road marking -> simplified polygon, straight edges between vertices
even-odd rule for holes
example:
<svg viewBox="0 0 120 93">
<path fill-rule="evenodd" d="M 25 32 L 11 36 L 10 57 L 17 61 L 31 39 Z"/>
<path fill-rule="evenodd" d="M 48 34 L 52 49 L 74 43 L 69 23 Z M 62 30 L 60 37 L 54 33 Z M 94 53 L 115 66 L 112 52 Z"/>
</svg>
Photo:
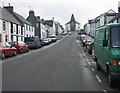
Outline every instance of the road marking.
<svg viewBox="0 0 120 93">
<path fill-rule="evenodd" d="M 88 57 L 86 60 L 89 61 Z"/>
<path fill-rule="evenodd" d="M 100 82 L 101 83 L 102 82 L 98 75 L 96 75 L 96 77 L 99 83 Z"/>
<path fill-rule="evenodd" d="M 76 40 L 77 43 L 79 43 L 79 40 Z"/>
<path fill-rule="evenodd" d="M 14 59 L 15 58 L 10 58 L 9 61 Z"/>
<path fill-rule="evenodd" d="M 107 90 L 103 90 L 104 93 L 108 93 Z"/>
<path fill-rule="evenodd" d="M 93 72 L 94 70 L 95 72 L 94 68 L 91 68 Z"/>
<path fill-rule="evenodd" d="M 19 58 L 23 56 L 24 55 L 20 55 L 15 58 Z"/>
<path fill-rule="evenodd" d="M 91 63 L 95 64 L 97 62 L 92 61 Z"/>
<path fill-rule="evenodd" d="M 91 67 L 91 63 L 89 62 L 88 63 Z"/>
</svg>

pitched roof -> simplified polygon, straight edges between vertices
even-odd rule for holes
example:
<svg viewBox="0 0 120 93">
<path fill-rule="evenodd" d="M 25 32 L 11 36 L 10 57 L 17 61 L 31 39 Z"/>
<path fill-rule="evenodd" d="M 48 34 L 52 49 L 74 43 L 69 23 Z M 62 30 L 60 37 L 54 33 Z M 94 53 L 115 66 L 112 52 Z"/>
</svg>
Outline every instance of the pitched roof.
<svg viewBox="0 0 120 93">
<path fill-rule="evenodd" d="M 118 13 L 113 19 L 108 22 L 110 23 L 118 19 L 119 17 L 120 19 L 120 13 Z"/>
<path fill-rule="evenodd" d="M 4 6 L 4 9 L 6 9 L 19 21 L 24 27 L 24 23 L 27 24 L 31 25 L 24 17 L 17 13 L 13 11 L 13 6 Z"/>
<path fill-rule="evenodd" d="M 45 20 L 45 25 L 46 23 L 49 27 L 53 27 L 53 20 Z"/>
<path fill-rule="evenodd" d="M 17 20 L 16 19 L 9 11 L 4 8 L 0 7 L 0 19 L 2 19 L 16 24 L 21 25 L 19 21 Z"/>
<path fill-rule="evenodd" d="M 17 13 L 13 12 L 22 22 L 27 24 L 31 25 L 25 18 Z"/>
</svg>

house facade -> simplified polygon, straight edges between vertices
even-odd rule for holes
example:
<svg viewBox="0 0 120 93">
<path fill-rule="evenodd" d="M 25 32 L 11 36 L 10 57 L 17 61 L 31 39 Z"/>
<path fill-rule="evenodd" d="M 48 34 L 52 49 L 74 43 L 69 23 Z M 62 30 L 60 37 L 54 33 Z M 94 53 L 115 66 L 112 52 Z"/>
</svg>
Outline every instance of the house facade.
<svg viewBox="0 0 120 93">
<path fill-rule="evenodd" d="M 18 38 L 16 36 L 20 35 L 20 38 L 24 37 L 21 35 L 21 30 L 22 26 L 20 22 L 17 20 L 16 19 L 7 9 L 0 7 L 0 42 L 11 42 L 13 38 L 16 39 Z M 20 33 L 17 33 L 18 32 Z"/>
<path fill-rule="evenodd" d="M 112 19 L 111 19 L 109 23 L 120 23 L 120 0 L 118 3 L 118 14 Z"/>
<path fill-rule="evenodd" d="M 14 17 L 21 25 L 22 26 L 17 25 L 17 26 L 14 24 L 12 24 L 13 27 L 11 33 L 11 41 L 24 41 L 24 37 L 29 36 L 34 36 L 34 28 L 24 17 L 19 14 L 15 12 L 14 13 L 14 9 L 13 6 L 4 6 L 4 9 L 8 10 L 9 13 L 13 16 L 14 16 Z"/>
<path fill-rule="evenodd" d="M 45 20 L 45 24 L 49 26 L 49 36 L 56 36 L 56 28 L 54 18 L 51 19 L 53 20 Z"/>
<path fill-rule="evenodd" d="M 111 9 L 109 11 L 104 13 L 99 16 L 98 15 L 95 19 L 89 20 L 90 21 L 86 24 L 90 24 L 90 33 L 89 30 L 86 32 L 89 32 L 89 35 L 93 37 L 94 37 L 94 36 L 96 29 L 102 26 L 104 26 L 104 25 L 109 23 L 111 19 L 112 19 L 118 14 L 116 12 Z M 86 31 L 86 28 L 85 29 Z"/>
</svg>

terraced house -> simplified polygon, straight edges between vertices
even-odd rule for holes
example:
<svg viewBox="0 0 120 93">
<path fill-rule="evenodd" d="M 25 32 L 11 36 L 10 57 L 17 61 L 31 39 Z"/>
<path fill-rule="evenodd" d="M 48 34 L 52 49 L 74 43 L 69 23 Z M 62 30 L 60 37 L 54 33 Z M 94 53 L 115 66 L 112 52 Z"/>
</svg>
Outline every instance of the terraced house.
<svg viewBox="0 0 120 93">
<path fill-rule="evenodd" d="M 0 42 L 11 42 L 11 40 L 15 39 L 15 38 L 18 34 L 14 32 L 18 32 L 18 29 L 17 28 L 21 29 L 22 27 L 21 23 L 7 10 L 4 8 L 0 7 Z M 23 39 L 21 38 L 25 37 L 22 35 L 22 31 L 19 36 L 19 38 Z M 15 33 L 15 37 L 14 35 Z"/>
<path fill-rule="evenodd" d="M 11 34 L 11 39 L 10 37 L 9 41 L 24 41 L 24 37 L 30 37 L 34 36 L 34 28 L 24 17 L 17 13 L 12 10 L 14 9 L 13 6 L 9 6 L 11 5 L 7 6 L 3 6 L 5 7 L 2 9 L 6 9 L 10 16 L 11 14 L 12 18 L 13 16 L 15 20 L 18 20 L 16 21 L 20 23 L 16 25 L 12 23 L 11 24 L 11 31 L 8 33 Z"/>
</svg>

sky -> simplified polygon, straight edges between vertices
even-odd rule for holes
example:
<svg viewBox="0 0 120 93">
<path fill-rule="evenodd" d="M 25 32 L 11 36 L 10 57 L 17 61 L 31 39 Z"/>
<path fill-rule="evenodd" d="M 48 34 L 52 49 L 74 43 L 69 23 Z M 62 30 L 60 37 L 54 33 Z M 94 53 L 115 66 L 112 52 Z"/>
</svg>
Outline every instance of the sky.
<svg viewBox="0 0 120 93">
<path fill-rule="evenodd" d="M 25 18 L 27 18 L 29 14 L 29 10 L 33 10 L 34 11 L 36 16 L 40 16 L 41 19 L 50 20 L 51 20 L 53 16 L 56 22 L 57 20 L 64 28 L 65 23 L 69 22 L 72 14 L 74 14 L 75 20 L 81 24 L 81 28 L 89 21 L 87 20 L 93 19 L 102 14 L 105 12 L 110 11 L 108 10 L 112 9 L 116 12 L 118 12 L 118 3 L 120 0 L 0 0 L 0 5 L 1 7 L 6 6 L 8 6 L 8 3 L 10 3 L 10 5 L 14 7 L 14 11 L 19 14 L 23 16 Z"/>
</svg>

